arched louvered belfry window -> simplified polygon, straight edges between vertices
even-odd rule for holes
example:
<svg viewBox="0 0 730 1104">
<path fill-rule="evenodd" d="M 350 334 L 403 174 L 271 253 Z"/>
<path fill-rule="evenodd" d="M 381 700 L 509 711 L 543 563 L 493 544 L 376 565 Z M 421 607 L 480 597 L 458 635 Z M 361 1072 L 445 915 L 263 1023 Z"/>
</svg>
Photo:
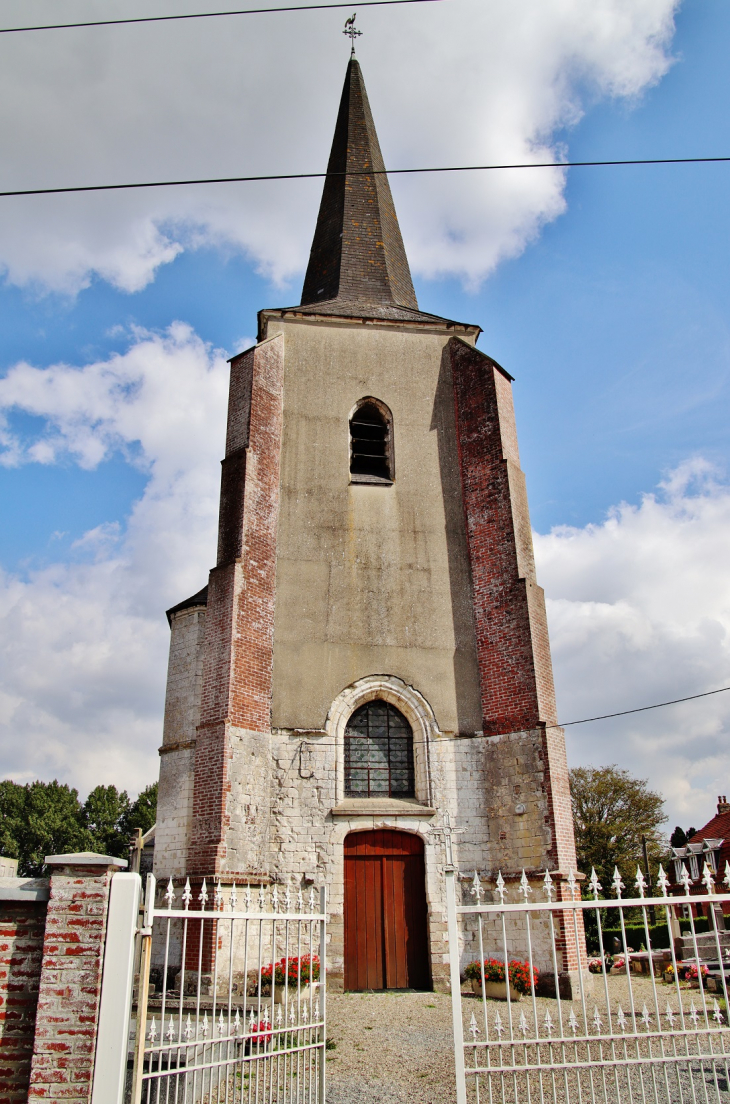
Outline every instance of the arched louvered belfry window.
<svg viewBox="0 0 730 1104">
<path fill-rule="evenodd" d="M 381 700 L 373 700 L 356 710 L 349 719 L 345 732 L 345 794 L 350 797 L 382 797 L 405 798 L 415 796 L 415 784 L 412 730 L 406 718 L 391 704 Z"/>
<path fill-rule="evenodd" d="M 350 473 L 352 482 L 391 484 L 394 480 L 394 461 L 392 416 L 388 406 L 376 399 L 370 397 L 360 400 L 351 416 L 349 425 L 350 437 Z"/>
</svg>

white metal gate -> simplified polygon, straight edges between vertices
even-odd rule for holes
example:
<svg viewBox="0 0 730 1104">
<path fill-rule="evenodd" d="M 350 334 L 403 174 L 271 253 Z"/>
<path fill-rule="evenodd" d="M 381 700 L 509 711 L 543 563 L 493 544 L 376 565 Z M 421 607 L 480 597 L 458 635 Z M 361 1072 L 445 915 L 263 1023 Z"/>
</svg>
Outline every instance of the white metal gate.
<svg viewBox="0 0 730 1104">
<path fill-rule="evenodd" d="M 715 893 L 713 874 L 706 865 L 703 880 L 708 894 L 693 894 L 687 877 L 683 897 L 667 897 L 668 880 L 660 867 L 660 897 L 646 898 L 644 877 L 637 871 L 638 898 L 623 898 L 620 875 L 613 877 L 617 899 L 603 900 L 595 871 L 587 888 L 592 899 L 584 900 L 572 872 L 559 886 L 548 872 L 540 882 L 525 876 L 509 890 L 499 874 L 491 903 L 481 902 L 486 893 L 476 872 L 471 887 L 474 904 L 457 905 L 454 868 L 446 867 L 449 945 L 458 1104 L 469 1101 L 508 1104 L 554 1101 L 564 1104 L 606 1104 L 617 1101 L 663 1104 L 728 1104 L 730 1041 L 726 968 L 730 975 L 730 955 L 719 930 L 718 906 L 730 900 L 730 893 Z M 459 945 L 466 933 L 479 966 L 472 966 L 474 994 L 462 994 Z M 675 911 L 679 905 L 689 916 L 688 955 L 679 962 L 672 937 L 678 927 Z M 667 924 L 669 946 L 665 952 L 651 945 L 650 912 Z M 707 935 L 698 934 L 693 905 L 709 906 L 715 918 Z M 592 924 L 598 950 L 589 973 L 583 937 L 584 922 Z M 535 967 L 553 974 L 555 985 L 553 999 L 541 997 Z M 565 954 L 572 963 L 572 996 L 559 983 Z M 613 966 L 604 942 L 604 929 L 620 932 Z M 497 999 L 488 996 L 487 980 L 501 973 L 505 980 L 495 982 Z M 627 937 L 627 912 L 640 924 Z M 631 948 L 638 930 L 643 951 Z M 730 867 L 726 867 L 725 883 L 730 890 Z"/>
<path fill-rule="evenodd" d="M 204 880 L 194 893 L 189 883 L 176 891 L 171 880 L 162 901 L 156 904 L 156 879 L 148 874 L 142 939 L 132 1095 L 134 1104 L 325 1104 L 326 904 L 325 890 L 293 893 L 278 887 L 208 886 Z M 161 992 L 151 992 L 150 976 L 158 978 Z"/>
</svg>

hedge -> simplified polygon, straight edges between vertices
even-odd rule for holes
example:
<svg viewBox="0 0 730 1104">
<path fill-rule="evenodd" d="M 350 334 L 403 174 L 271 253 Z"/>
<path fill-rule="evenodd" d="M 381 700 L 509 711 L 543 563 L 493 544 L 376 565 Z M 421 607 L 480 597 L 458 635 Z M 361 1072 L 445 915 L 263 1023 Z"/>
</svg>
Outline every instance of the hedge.
<svg viewBox="0 0 730 1104">
<path fill-rule="evenodd" d="M 646 948 L 646 934 L 644 925 L 630 925 L 625 926 L 626 938 L 626 944 L 635 951 L 639 951 L 642 947 Z M 649 933 L 652 949 L 664 949 L 670 947 L 669 932 L 667 924 L 649 925 Z M 608 953 L 614 953 L 613 946 L 613 937 L 618 937 L 621 950 L 615 953 L 623 953 L 623 944 L 621 927 L 602 928 L 604 950 Z"/>
<path fill-rule="evenodd" d="M 669 932 L 666 924 L 649 925 L 649 935 L 653 949 L 664 949 L 670 947 Z M 633 925 L 627 924 L 625 928 L 627 945 L 637 951 L 646 944 L 646 936 L 643 924 Z M 623 949 L 621 927 L 602 928 L 604 949 L 607 953 L 613 953 L 613 936 L 617 937 L 621 945 L 621 953 Z M 710 930 L 708 917 L 695 917 L 694 922 L 696 934 L 706 933 Z M 691 923 L 689 919 L 680 919 L 679 923 L 682 934 L 691 933 Z"/>
</svg>

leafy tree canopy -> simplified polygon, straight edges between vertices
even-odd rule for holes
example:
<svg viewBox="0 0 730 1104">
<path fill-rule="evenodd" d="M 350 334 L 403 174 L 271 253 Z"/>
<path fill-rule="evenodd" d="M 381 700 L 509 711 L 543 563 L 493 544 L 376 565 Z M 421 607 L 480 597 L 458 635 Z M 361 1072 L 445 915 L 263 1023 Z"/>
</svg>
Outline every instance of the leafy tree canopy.
<svg viewBox="0 0 730 1104">
<path fill-rule="evenodd" d="M 632 892 L 638 864 L 643 868 L 642 849 L 642 835 L 646 838 L 653 878 L 666 849 L 666 841 L 659 827 L 666 821 L 661 794 L 649 789 L 647 780 L 634 778 L 629 772 L 614 765 L 600 768 L 580 767 L 570 771 L 571 796 L 576 838 L 578 868 L 589 877 L 592 866 L 596 870 L 605 896 L 612 896 L 611 885 L 615 866 L 619 870 L 626 885 Z"/>
<path fill-rule="evenodd" d="M 127 857 L 130 838 L 138 826 L 145 832 L 155 823 L 157 794 L 157 784 L 146 787 L 135 801 L 130 801 L 126 791 L 118 791 L 115 786 L 96 786 L 83 804 L 79 800 L 78 791 L 56 781 L 45 783 L 38 781 L 23 785 L 4 780 L 0 785 L 0 853 L 19 859 L 19 874 L 26 876 L 39 876 L 44 870 L 45 855 L 84 851 L 92 851 L 117 857 Z"/>
</svg>

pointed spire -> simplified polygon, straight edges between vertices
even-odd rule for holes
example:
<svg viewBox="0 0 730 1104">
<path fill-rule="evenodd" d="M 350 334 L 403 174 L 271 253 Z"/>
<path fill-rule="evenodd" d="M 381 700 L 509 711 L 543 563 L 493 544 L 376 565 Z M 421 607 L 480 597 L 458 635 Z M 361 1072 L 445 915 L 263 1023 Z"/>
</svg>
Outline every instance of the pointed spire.
<svg viewBox="0 0 730 1104">
<path fill-rule="evenodd" d="M 371 174 L 368 170 L 384 170 L 384 165 L 358 60 L 352 58 L 348 65 L 320 208 L 303 289 L 301 306 L 337 301 L 348 305 L 347 313 L 354 313 L 357 306 L 399 307 L 417 311 L 418 306 L 387 176 L 383 173 Z"/>
</svg>

